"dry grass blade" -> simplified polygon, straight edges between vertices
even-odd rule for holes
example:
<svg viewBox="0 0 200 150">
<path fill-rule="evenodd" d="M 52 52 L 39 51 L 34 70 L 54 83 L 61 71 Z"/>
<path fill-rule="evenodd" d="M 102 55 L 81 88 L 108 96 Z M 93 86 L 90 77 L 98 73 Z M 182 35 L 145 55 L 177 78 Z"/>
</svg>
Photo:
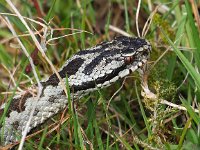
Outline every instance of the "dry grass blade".
<svg viewBox="0 0 200 150">
<path fill-rule="evenodd" d="M 138 22 L 139 17 L 139 13 L 141 4 L 141 0 L 139 0 L 138 3 L 136 14 L 136 25 L 137 33 L 138 37 L 141 37 L 139 29 L 139 20 Z"/>
<path fill-rule="evenodd" d="M 145 24 L 142 31 L 142 37 L 145 37 L 149 29 L 153 19 L 153 17 L 156 13 L 158 10 L 159 6 L 158 5 L 150 15 L 145 23 Z"/>
<path fill-rule="evenodd" d="M 109 25 L 109 29 L 122 35 L 126 36 L 131 37 L 131 35 L 124 31 L 112 25 Z"/>
</svg>

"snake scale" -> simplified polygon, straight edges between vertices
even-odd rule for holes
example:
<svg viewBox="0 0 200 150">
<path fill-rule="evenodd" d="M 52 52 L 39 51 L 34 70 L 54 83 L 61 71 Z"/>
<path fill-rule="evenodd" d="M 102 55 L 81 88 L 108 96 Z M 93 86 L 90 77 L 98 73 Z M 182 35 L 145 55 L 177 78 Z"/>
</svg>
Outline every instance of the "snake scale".
<svg viewBox="0 0 200 150">
<path fill-rule="evenodd" d="M 149 57 L 151 49 L 151 45 L 147 40 L 137 37 L 129 37 L 122 36 L 114 38 L 111 42 L 103 42 L 85 50 L 81 50 L 70 58 L 66 62 L 63 66 L 58 72 L 64 83 L 66 82 L 66 74 L 68 77 L 68 81 L 71 93 L 74 98 L 79 98 L 88 93 L 98 89 L 106 87 L 115 82 L 119 79 L 124 77 L 128 75 L 144 65 L 147 61 Z M 62 84 L 54 72 L 46 81 L 41 81 L 42 87 L 42 93 L 36 105 L 36 108 L 29 128 L 29 132 L 34 128 L 38 126 L 54 115 L 61 111 L 67 106 L 68 102 L 67 98 L 61 85 Z M 22 95 L 15 95 L 11 102 L 5 118 L 4 123 L 0 127 L 0 132 L 3 137 L 1 143 L 2 145 L 6 145 L 20 140 L 21 135 L 24 130 L 33 106 L 36 102 L 36 97 L 29 93 Z M 0 107 L 0 117 L 4 113 L 5 104 Z"/>
</svg>

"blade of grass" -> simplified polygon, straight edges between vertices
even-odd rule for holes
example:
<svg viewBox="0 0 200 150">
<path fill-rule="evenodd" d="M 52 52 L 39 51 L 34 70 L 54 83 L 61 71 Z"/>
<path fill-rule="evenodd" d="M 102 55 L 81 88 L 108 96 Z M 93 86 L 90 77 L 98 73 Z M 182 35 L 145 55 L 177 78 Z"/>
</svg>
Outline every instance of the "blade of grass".
<svg viewBox="0 0 200 150">
<path fill-rule="evenodd" d="M 25 27 L 16 16 L 13 16 L 5 15 L 9 18 L 10 22 L 11 22 L 16 25 L 19 30 L 20 28 L 20 31 L 25 31 L 26 28 Z M 3 13 L 8 13 L 12 14 L 12 12 L 5 7 L 6 6 L 0 3 L 0 12 Z"/>
<path fill-rule="evenodd" d="M 199 144 L 199 138 L 200 140 L 199 134 L 200 133 L 196 132 L 196 128 L 189 128 L 186 135 L 186 138 L 191 139 L 191 142 L 195 144 Z M 194 129 L 195 129 L 195 130 L 194 131 Z"/>
<path fill-rule="evenodd" d="M 130 118 L 130 121 L 133 123 L 131 124 L 136 124 L 137 122 L 135 118 L 134 117 L 133 111 L 130 106 L 130 105 L 127 100 L 125 96 L 124 96 L 121 98 L 123 103 L 124 103 L 126 110 L 127 111 Z M 131 126 L 131 125 L 130 124 L 130 126 Z"/>
<path fill-rule="evenodd" d="M 96 137 L 97 139 L 98 149 L 103 150 L 104 149 L 103 144 L 101 137 L 100 130 L 99 132 L 99 127 L 97 123 L 96 118 L 94 118 L 93 123 L 95 130 Z"/>
<path fill-rule="evenodd" d="M 177 20 L 179 20 L 178 25 L 179 26 L 178 30 L 176 34 L 176 41 L 175 45 L 177 46 L 179 45 L 181 41 L 181 37 L 183 34 L 185 30 L 183 29 L 185 29 L 185 25 L 187 16 L 185 14 L 184 16 L 185 11 L 183 8 L 182 14 L 184 15 L 178 16 L 176 16 Z M 169 65 L 167 67 L 167 76 L 169 80 L 172 80 L 173 74 L 176 64 L 176 55 L 172 55 L 171 60 L 170 58 Z M 179 7 L 178 4 L 177 7 Z"/>
<path fill-rule="evenodd" d="M 126 23 L 125 27 L 127 32 L 130 33 L 130 26 L 128 13 L 127 2 L 127 0 L 124 0 L 124 4 L 125 10 L 124 9 L 125 13 L 125 23 Z"/>
<path fill-rule="evenodd" d="M 144 108 L 141 101 L 138 91 L 137 87 L 139 87 L 136 85 L 136 81 L 135 83 L 135 87 L 136 87 L 135 89 L 137 97 L 139 104 L 143 119 L 144 119 L 145 125 L 147 129 L 148 133 L 148 137 L 151 137 L 152 133 L 152 131 L 149 124 L 145 113 Z"/>
<path fill-rule="evenodd" d="M 47 126 L 44 130 L 41 138 L 40 141 L 38 148 L 38 149 L 42 149 L 42 146 L 45 140 L 46 135 L 48 127 L 47 129 Z"/>
<path fill-rule="evenodd" d="M 68 103 L 69 113 L 71 114 L 73 122 L 70 123 L 74 125 L 72 125 L 74 129 L 75 147 L 76 145 L 78 149 L 79 146 L 82 150 L 86 150 L 85 149 L 83 138 L 81 131 L 79 122 L 78 121 L 78 117 L 76 113 L 73 108 L 73 104 L 71 98 L 70 89 L 68 81 L 68 77 L 66 75 L 66 86 L 68 97 Z"/>
<path fill-rule="evenodd" d="M 191 7 L 191 6 L 188 1 L 189 0 L 185 0 L 186 7 L 188 18 L 189 20 L 192 33 L 190 34 L 192 34 L 192 38 L 195 44 L 196 49 L 194 50 L 195 52 L 195 56 L 194 54 L 195 60 L 197 62 L 199 70 L 200 68 L 200 42 L 199 33 L 195 24 L 195 19 L 194 21 L 193 13 Z"/>
<path fill-rule="evenodd" d="M 183 149 L 182 148 L 182 147 L 186 133 L 189 128 L 190 124 L 191 124 L 192 118 L 189 118 L 185 125 L 181 136 L 179 142 L 177 150 Z"/>
<path fill-rule="evenodd" d="M 116 134 L 114 135 L 118 138 L 116 139 L 120 139 L 118 140 L 124 145 L 127 150 L 132 150 L 133 148 L 129 145 L 130 144 L 126 142 L 123 138 Z"/>
<path fill-rule="evenodd" d="M 185 99 L 181 98 L 180 99 L 184 106 L 187 110 L 191 117 L 198 126 L 200 122 L 200 117 L 196 114 L 190 105 L 189 103 L 188 105 L 188 103 Z"/>
<path fill-rule="evenodd" d="M 53 1 L 47 15 L 46 15 L 45 19 L 48 23 L 49 21 L 52 17 L 53 16 L 53 12 L 56 1 L 57 0 L 53 0 Z"/>
<path fill-rule="evenodd" d="M 161 32 L 162 32 L 164 36 L 172 47 L 174 51 L 181 61 L 191 76 L 195 82 L 198 88 L 199 91 L 200 89 L 200 76 L 192 65 L 188 60 L 182 53 L 174 44 L 169 38 L 162 28 L 161 27 Z"/>
<path fill-rule="evenodd" d="M 83 0 L 83 11 L 82 16 L 81 29 L 84 30 L 85 30 L 86 26 L 86 5 L 87 1 L 85 0 Z M 82 48 L 85 48 L 85 33 L 82 33 L 81 36 L 81 42 Z"/>
<path fill-rule="evenodd" d="M 105 34 L 108 39 L 109 39 L 109 24 L 110 26 L 112 12 L 109 10 L 106 23 L 105 26 Z"/>
<path fill-rule="evenodd" d="M 106 143 L 106 150 L 107 150 L 111 149 L 109 148 L 110 142 L 110 138 L 109 134 L 107 134 Z"/>
<path fill-rule="evenodd" d="M 123 114 L 125 113 L 114 103 L 111 103 L 113 108 L 117 111 L 121 118 L 123 118 L 123 119 L 127 125 L 128 124 L 130 127 L 134 127 L 134 131 L 135 133 L 139 133 L 141 130 L 137 123 L 133 124 L 131 120 L 125 115 L 127 114 Z M 141 139 L 146 139 L 146 136 L 143 134 L 141 134 L 139 135 Z"/>
<path fill-rule="evenodd" d="M 4 64 L 5 66 L 10 68 L 13 67 L 12 59 L 11 59 L 10 55 L 6 52 L 4 47 L 1 45 L 0 46 L 0 63 Z"/>
<path fill-rule="evenodd" d="M 57 143 L 55 142 L 57 137 L 55 135 L 50 142 L 49 141 L 48 146 L 45 147 L 52 147 L 50 146 L 54 144 L 52 143 Z"/>
<path fill-rule="evenodd" d="M 87 104 L 87 111 L 88 125 L 86 131 L 87 136 L 91 141 L 93 144 L 94 132 L 93 123 L 95 116 L 95 112 L 97 101 L 96 102 L 95 106 L 92 101 L 88 100 L 86 104 Z"/>
</svg>

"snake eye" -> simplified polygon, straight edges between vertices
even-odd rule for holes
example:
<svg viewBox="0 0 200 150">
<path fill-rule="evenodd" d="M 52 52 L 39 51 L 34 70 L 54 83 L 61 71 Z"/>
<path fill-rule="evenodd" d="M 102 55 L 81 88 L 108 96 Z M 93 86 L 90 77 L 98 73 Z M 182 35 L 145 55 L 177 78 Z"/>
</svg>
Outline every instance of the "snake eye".
<svg viewBox="0 0 200 150">
<path fill-rule="evenodd" d="M 124 58 L 124 61 L 126 65 L 127 65 L 131 64 L 134 60 L 132 56 L 128 56 Z"/>
</svg>

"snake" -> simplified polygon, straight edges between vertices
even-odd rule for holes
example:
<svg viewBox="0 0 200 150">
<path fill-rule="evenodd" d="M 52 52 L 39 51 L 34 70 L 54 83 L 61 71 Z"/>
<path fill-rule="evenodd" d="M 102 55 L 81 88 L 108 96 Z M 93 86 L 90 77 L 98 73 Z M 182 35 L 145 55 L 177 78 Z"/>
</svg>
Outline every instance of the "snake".
<svg viewBox="0 0 200 150">
<path fill-rule="evenodd" d="M 0 132 L 3 138 L 1 138 L 1 145 L 5 145 L 13 143 L 19 141 L 25 128 L 30 116 L 30 113 L 34 105 L 36 106 L 30 125 L 28 129 L 28 133 L 42 124 L 50 118 L 57 114 L 66 108 L 68 104 L 68 100 L 66 95 L 62 87 L 61 81 L 65 84 L 68 81 L 69 88 L 71 93 L 70 94 L 73 99 L 79 99 L 83 96 L 93 91 L 110 86 L 111 84 L 137 70 L 143 67 L 147 62 L 150 56 L 151 48 L 150 42 L 143 38 L 139 37 L 135 37 L 119 36 L 110 41 L 105 41 L 90 48 L 84 49 L 86 50 L 81 50 L 68 59 L 61 68 L 58 72 L 62 80 L 59 79 L 55 73 L 51 75 L 45 80 L 41 81 L 42 89 L 41 94 L 39 99 L 35 96 L 28 92 L 24 94 L 18 94 L 13 97 L 7 110 L 6 115 L 3 122 L 0 126 Z M 5 102 L 0 108 L 0 117 L 4 113 L 6 104 Z"/>
</svg>

